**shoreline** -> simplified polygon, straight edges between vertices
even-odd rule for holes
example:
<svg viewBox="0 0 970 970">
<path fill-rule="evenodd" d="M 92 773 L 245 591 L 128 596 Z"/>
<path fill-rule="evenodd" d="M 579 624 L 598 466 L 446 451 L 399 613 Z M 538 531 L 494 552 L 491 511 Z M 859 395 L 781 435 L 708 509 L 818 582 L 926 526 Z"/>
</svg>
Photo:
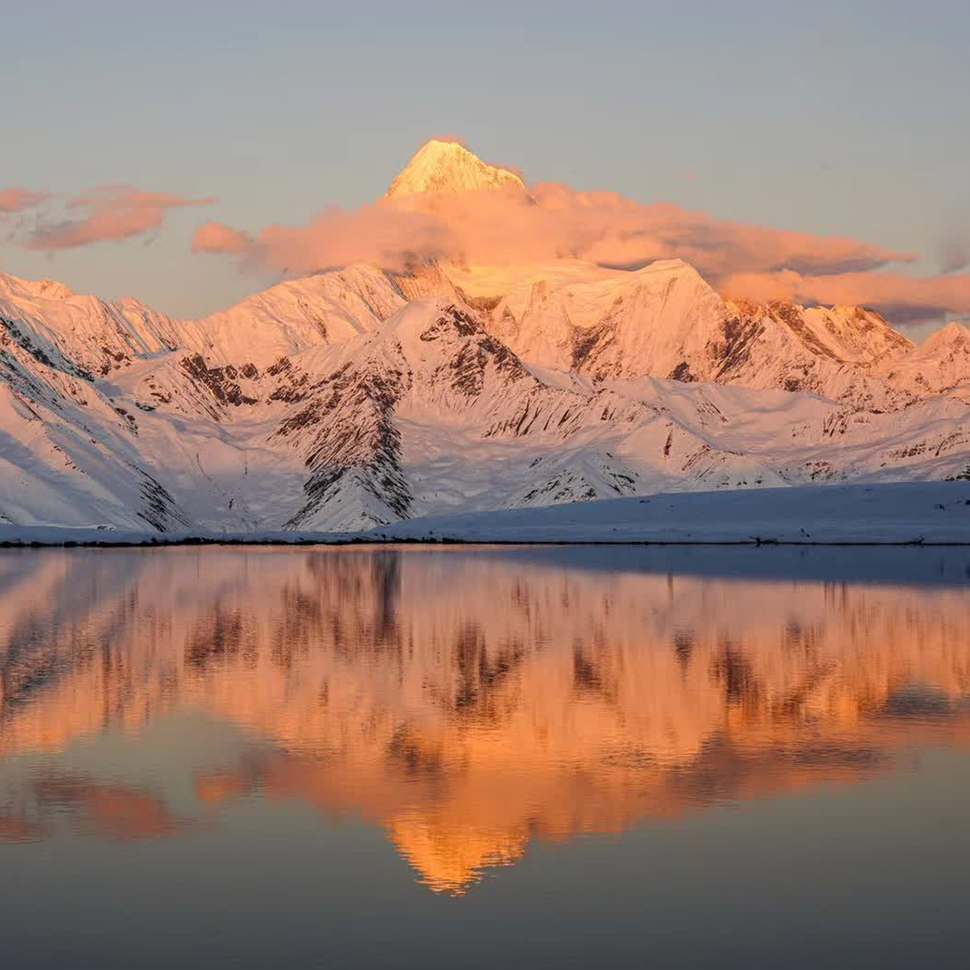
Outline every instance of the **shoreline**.
<svg viewBox="0 0 970 970">
<path fill-rule="evenodd" d="M 394 538 L 383 539 L 371 538 L 328 539 L 302 538 L 292 540 L 194 537 L 173 539 L 119 540 L 0 540 L 0 549 L 128 548 L 233 547 L 241 546 L 283 548 L 370 546 L 379 547 L 413 546 L 560 547 L 797 547 L 854 548 L 970 548 L 970 540 L 925 540 L 921 538 L 909 540 L 796 540 L 761 538 L 727 540 L 705 539 L 664 540 L 660 539 L 524 539 Z"/>
<path fill-rule="evenodd" d="M 705 492 L 674 492 L 547 506 L 493 510 L 409 519 L 368 528 L 326 531 L 269 529 L 210 531 L 206 526 L 155 533 L 136 526 L 116 528 L 106 523 L 79 525 L 0 524 L 0 548 L 226 546 L 322 547 L 411 545 L 418 546 L 629 546 L 970 547 L 970 481 L 809 486 Z"/>
</svg>

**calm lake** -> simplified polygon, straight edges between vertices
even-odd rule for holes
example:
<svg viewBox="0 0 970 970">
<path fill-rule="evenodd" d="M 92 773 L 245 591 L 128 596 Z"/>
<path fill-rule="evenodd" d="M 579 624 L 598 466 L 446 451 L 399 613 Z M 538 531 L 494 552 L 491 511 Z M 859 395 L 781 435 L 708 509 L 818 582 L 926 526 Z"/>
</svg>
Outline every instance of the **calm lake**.
<svg viewBox="0 0 970 970">
<path fill-rule="evenodd" d="M 0 945 L 4 967 L 290 967 L 433 968 L 494 967 L 965 967 L 970 951 L 970 550 L 572 547 L 186 548 L 151 550 L 3 550 L 0 554 Z"/>
</svg>

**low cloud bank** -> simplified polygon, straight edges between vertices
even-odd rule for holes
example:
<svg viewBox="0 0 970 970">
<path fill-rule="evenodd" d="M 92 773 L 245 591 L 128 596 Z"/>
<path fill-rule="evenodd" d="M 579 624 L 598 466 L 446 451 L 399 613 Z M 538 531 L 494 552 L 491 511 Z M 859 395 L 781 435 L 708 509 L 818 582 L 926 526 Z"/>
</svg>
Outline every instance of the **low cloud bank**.
<svg viewBox="0 0 970 970">
<path fill-rule="evenodd" d="M 360 259 L 396 268 L 411 258 L 456 258 L 475 263 L 534 262 L 570 257 L 622 268 L 635 268 L 662 258 L 683 258 L 708 276 L 719 278 L 733 273 L 790 269 L 805 273 L 865 271 L 917 257 L 851 239 L 819 236 L 719 220 L 669 204 L 640 205 L 613 193 L 578 193 L 558 184 L 536 185 L 531 195 L 511 190 L 387 199 L 351 212 L 330 208 L 299 227 L 270 226 L 255 236 L 211 222 L 200 228 L 193 243 L 196 251 L 242 254 L 263 267 L 302 273 Z"/>
<path fill-rule="evenodd" d="M 948 275 L 918 278 L 890 272 L 870 273 L 858 272 L 813 276 L 806 276 L 793 271 L 761 274 L 755 273 L 738 274 L 725 279 L 721 288 L 726 296 L 760 302 L 779 300 L 803 304 L 841 305 L 861 305 L 875 309 L 897 323 L 914 323 L 951 314 L 970 314 L 970 275 Z"/>
<path fill-rule="evenodd" d="M 351 212 L 329 208 L 300 226 L 271 225 L 255 235 L 217 223 L 200 226 L 193 241 L 193 251 L 234 256 L 251 268 L 297 276 L 362 260 L 394 271 L 424 259 L 458 260 L 472 264 L 540 263 L 560 258 L 576 258 L 615 268 L 635 269 L 658 259 L 680 258 L 690 263 L 728 296 L 756 300 L 777 299 L 808 303 L 851 303 L 873 307 L 901 323 L 970 311 L 970 275 L 917 278 L 886 270 L 891 264 L 913 262 L 918 256 L 843 237 L 827 237 L 723 220 L 667 203 L 641 204 L 608 192 L 577 192 L 561 184 L 545 183 L 525 193 L 513 190 L 387 199 Z"/>
</svg>

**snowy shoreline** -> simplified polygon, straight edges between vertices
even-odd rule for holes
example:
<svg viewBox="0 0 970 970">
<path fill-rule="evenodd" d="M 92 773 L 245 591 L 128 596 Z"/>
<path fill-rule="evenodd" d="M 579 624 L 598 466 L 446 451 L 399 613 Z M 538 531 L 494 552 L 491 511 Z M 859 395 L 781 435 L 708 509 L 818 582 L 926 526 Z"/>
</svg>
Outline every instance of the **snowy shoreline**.
<svg viewBox="0 0 970 970">
<path fill-rule="evenodd" d="M 0 547 L 75 546 L 94 547 L 200 545 L 311 545 L 409 544 L 652 545 L 951 546 L 970 545 L 970 481 L 863 485 L 833 485 L 712 492 L 684 492 L 522 509 L 502 510 L 409 520 L 360 532 L 211 532 L 204 529 L 162 533 L 39 525 L 0 525 Z"/>
</svg>

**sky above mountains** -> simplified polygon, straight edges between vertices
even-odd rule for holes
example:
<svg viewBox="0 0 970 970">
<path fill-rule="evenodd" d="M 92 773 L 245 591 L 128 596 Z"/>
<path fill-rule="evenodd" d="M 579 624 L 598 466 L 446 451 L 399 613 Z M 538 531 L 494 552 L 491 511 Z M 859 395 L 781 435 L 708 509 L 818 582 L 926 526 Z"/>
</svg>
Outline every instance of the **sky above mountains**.
<svg viewBox="0 0 970 970">
<path fill-rule="evenodd" d="M 25 277 L 52 277 L 107 296 L 134 295 L 166 312 L 191 317 L 223 307 L 277 279 L 284 266 L 271 260 L 214 259 L 191 244 L 199 224 L 211 222 L 254 237 L 274 226 L 298 232 L 326 217 L 349 220 L 355 229 L 420 144 L 433 136 L 460 136 L 483 159 L 520 170 L 527 183 L 567 186 L 571 205 L 591 191 L 615 193 L 640 215 L 623 223 L 631 234 L 654 230 L 658 203 L 710 223 L 840 238 L 875 256 L 825 267 L 832 279 L 820 285 L 810 267 L 730 258 L 731 295 L 786 296 L 832 302 L 913 301 L 931 314 L 970 312 L 970 181 L 970 127 L 963 123 L 970 65 L 963 46 L 970 31 L 970 12 L 964 3 L 742 4 L 698 3 L 680 11 L 667 4 L 507 4 L 381 3 L 350 9 L 307 3 L 170 3 L 162 8 L 96 1 L 82 6 L 41 2 L 4 13 L 5 50 L 0 69 L 8 134 L 0 167 L 0 269 Z M 717 234 L 702 239 L 707 247 L 725 245 Z"/>
</svg>

